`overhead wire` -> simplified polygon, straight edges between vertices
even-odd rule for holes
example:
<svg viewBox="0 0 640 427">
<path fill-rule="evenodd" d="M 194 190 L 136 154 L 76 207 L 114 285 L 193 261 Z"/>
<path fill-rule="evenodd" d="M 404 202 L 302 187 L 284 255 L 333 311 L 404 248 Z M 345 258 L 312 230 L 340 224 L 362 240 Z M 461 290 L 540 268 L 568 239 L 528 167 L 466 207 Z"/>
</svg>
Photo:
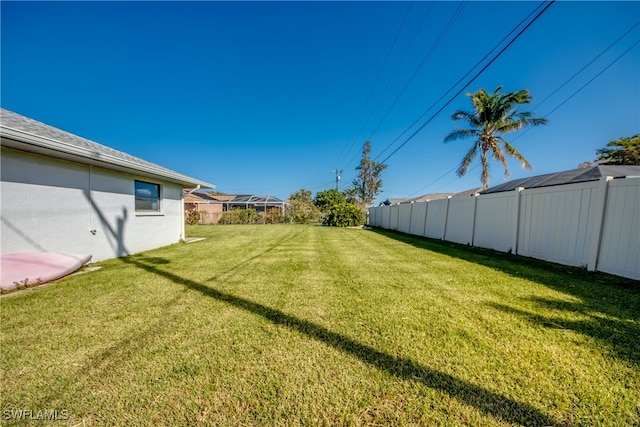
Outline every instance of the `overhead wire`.
<svg viewBox="0 0 640 427">
<path fill-rule="evenodd" d="M 544 8 L 521 30 L 520 30 L 516 36 L 512 39 L 480 70 L 441 107 L 426 121 L 400 145 L 379 163 L 384 163 L 394 155 L 410 141 L 439 114 L 460 94 L 506 51 L 510 46 L 543 15 L 556 0 L 544 1 L 545 5 Z"/>
<path fill-rule="evenodd" d="M 459 16 L 468 1 L 463 1 L 454 12 L 447 23 L 443 28 L 437 38 L 423 57 L 421 61 L 398 94 L 391 105 L 387 110 L 382 118 L 366 140 L 371 140 L 373 136 L 396 105 L 422 69 L 432 54 Z M 395 76 L 398 69 L 421 29 L 433 6 L 433 1 L 430 6 L 426 11 L 422 19 L 411 40 L 397 64 L 391 76 L 388 80 L 374 107 L 371 111 L 365 123 L 366 126 L 373 114 L 377 109 L 389 85 Z M 349 165 L 356 159 L 359 153 L 356 151 L 349 161 L 345 164 Z"/>
<path fill-rule="evenodd" d="M 542 118 L 547 118 L 565 104 L 599 77 L 633 49 L 640 44 L 640 40 L 636 40 L 633 44 L 574 92 L 557 105 Z M 548 96 L 543 101 L 543 102 L 547 100 L 565 86 L 572 80 L 592 64 L 605 53 L 618 43 L 627 35 L 640 24 L 640 22 L 638 22 L 625 32 L 609 46 L 602 51 L 578 71 L 574 74 L 557 88 Z M 424 190 L 455 170 L 459 167 L 456 166 L 444 174 L 412 194 L 413 195 Z M 518 139 L 533 128 L 529 127 L 513 139 L 512 142 Z M 469 170 L 477 169 L 478 163 L 469 169 Z M 538 106 L 543 103 L 541 102 Z"/>
<path fill-rule="evenodd" d="M 592 78 L 566 98 L 559 104 L 542 117 L 547 118 L 599 77 L 606 71 L 635 47 L 640 44 L 640 40 L 638 40 L 633 44 Z M 544 101 L 548 100 L 552 95 L 556 93 L 567 84 L 586 69 L 590 65 L 607 51 L 621 40 L 632 30 L 640 24 L 639 21 L 628 30 L 620 37 L 592 60 L 588 64 L 584 66 L 576 73 L 555 90 L 536 106 L 541 105 Z M 512 140 L 515 141 L 532 129 L 529 127 Z"/>
<path fill-rule="evenodd" d="M 444 37 L 449 31 L 457 19 L 468 2 L 468 1 L 461 2 L 456 10 L 438 36 L 427 52 L 423 57 L 421 61 L 394 100 L 381 119 L 371 133 L 367 139 L 370 140 L 380 127 L 397 104 L 406 91 L 413 82 L 420 72 Z"/>
<path fill-rule="evenodd" d="M 397 72 L 417 37 L 420 32 L 424 23 L 429 15 L 434 3 L 430 2 L 428 7 L 425 12 L 421 20 L 410 41 L 407 45 L 403 53 L 397 63 L 386 84 L 378 98 L 376 103 L 372 109 L 365 123 L 365 125 L 367 124 L 380 104 L 382 99 L 386 93 Z"/>
<path fill-rule="evenodd" d="M 380 157 L 414 126 L 430 111 L 450 93 L 481 64 L 503 43 L 521 26 L 545 3 L 541 3 L 533 10 L 508 33 L 482 58 L 462 76 L 430 106 L 400 134 L 377 155 L 375 159 L 376 161 Z"/>
<path fill-rule="evenodd" d="M 342 150 L 338 158 L 337 165 L 342 159 L 344 153 L 350 151 L 357 138 L 352 140 L 353 135 L 368 104 L 379 81 L 383 71 L 386 66 L 391 54 L 394 49 L 400 34 L 404 26 L 413 4 L 412 0 L 406 10 L 400 25 L 388 50 L 382 65 L 379 70 L 372 86 L 355 122 L 349 138 L 347 139 L 348 143 L 344 145 Z"/>
<path fill-rule="evenodd" d="M 391 75 L 387 80 L 387 82 L 380 95 L 375 103 L 363 125 L 363 127 L 367 125 L 373 114 L 377 109 L 392 80 L 395 76 L 399 68 L 420 31 L 433 6 L 433 2 L 430 2 L 429 6 L 426 10 L 422 18 L 411 39 L 397 63 Z M 355 139 L 349 145 L 349 152 L 355 143 L 360 139 L 361 131 L 360 131 Z M 355 160 L 359 152 L 357 150 L 346 164 L 349 165 Z"/>
<path fill-rule="evenodd" d="M 538 107 L 544 103 L 575 78 L 604 54 L 623 39 L 623 38 L 633 30 L 640 25 L 640 22 L 637 22 L 633 25 L 612 43 L 606 48 L 585 65 L 578 71 L 550 94 L 537 104 L 536 107 Z"/>
</svg>

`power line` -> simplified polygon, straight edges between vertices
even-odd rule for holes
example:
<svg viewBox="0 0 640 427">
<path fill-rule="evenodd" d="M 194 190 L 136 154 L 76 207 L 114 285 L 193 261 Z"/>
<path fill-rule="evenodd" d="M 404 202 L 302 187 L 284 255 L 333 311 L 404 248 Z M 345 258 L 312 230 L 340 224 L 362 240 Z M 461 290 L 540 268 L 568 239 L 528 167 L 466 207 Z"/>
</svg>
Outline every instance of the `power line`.
<svg viewBox="0 0 640 427">
<path fill-rule="evenodd" d="M 626 31 L 617 39 L 605 49 L 597 55 L 589 62 L 585 65 L 578 71 L 555 90 L 536 105 L 537 108 L 541 105 L 554 95 L 561 89 L 565 86 L 572 80 L 581 73 L 592 64 L 605 53 L 614 46 L 621 40 L 629 33 L 634 29 L 640 25 L 640 22 L 637 22 Z"/>
<path fill-rule="evenodd" d="M 541 3 L 531 12 L 496 44 L 491 50 L 461 77 L 437 100 L 429 107 L 410 125 L 378 154 L 375 159 L 376 160 L 403 136 L 414 126 L 433 108 L 447 96 L 457 86 L 479 66 L 503 43 L 539 9 L 541 8 L 544 3 Z"/>
<path fill-rule="evenodd" d="M 487 69 L 491 65 L 544 13 L 545 13 L 556 0 L 543 1 L 519 23 L 483 58 L 460 79 L 435 103 L 430 107 L 399 136 L 403 135 L 410 129 L 430 110 L 442 99 L 449 93 L 467 76 L 476 68 L 510 36 L 528 20 L 532 15 L 536 14 L 502 49 L 459 90 L 437 111 L 398 147 L 379 163 L 384 163 L 402 148 L 439 114 L 461 93 Z M 382 151 L 384 152 L 392 146 L 399 138 L 398 137 Z M 449 171 L 435 181 L 422 188 L 426 188 L 451 172 Z M 379 155 L 373 160 L 376 160 L 381 156 Z"/>
<path fill-rule="evenodd" d="M 634 48 L 640 44 L 640 39 L 639 39 L 620 55 L 592 78 L 583 85 L 564 100 L 548 113 L 543 117 L 546 118 L 557 110 L 595 80 Z"/>
<path fill-rule="evenodd" d="M 406 56 L 414 42 L 431 10 L 433 7 L 433 2 L 430 2 L 429 7 L 425 12 L 421 20 L 410 41 L 404 51 L 398 62 L 381 93 L 374 107 L 371 111 L 365 123 L 365 125 L 367 124 L 380 104 L 380 103 L 390 84 L 393 80 L 400 66 L 404 60 Z"/>
<path fill-rule="evenodd" d="M 439 36 L 428 51 L 423 57 L 421 61 L 396 97 L 393 103 L 376 126 L 370 135 L 366 140 L 370 140 L 374 134 L 382 124 L 392 110 L 416 77 L 444 36 L 448 31 L 457 18 L 468 1 L 463 1 L 458 7 L 441 32 Z M 429 7 L 425 12 L 412 38 L 404 51 L 395 68 L 382 91 L 374 107 L 369 114 L 364 124 L 365 126 L 369 121 L 378 107 L 391 82 L 395 76 L 406 55 L 413 44 L 433 6 L 433 2 L 431 2 Z M 359 153 L 357 150 L 346 164 L 350 165 L 357 157 Z M 359 133 L 356 142 L 359 138 Z"/>
<path fill-rule="evenodd" d="M 551 5 L 556 1 L 552 0 L 545 3 L 545 7 L 503 48 L 479 71 L 454 95 L 437 111 L 410 136 L 398 147 L 383 160 L 380 163 L 384 163 L 410 141 L 456 98 L 464 90 L 474 81 L 514 43 L 541 15 L 548 10 Z"/>
<path fill-rule="evenodd" d="M 375 133 L 386 119 L 390 113 L 395 107 L 408 88 L 420 72 L 444 37 L 448 32 L 453 24 L 457 19 L 468 2 L 465 1 L 460 4 L 439 35 L 425 55 L 420 63 L 396 97 L 391 105 L 374 129 L 368 138 L 370 140 Z"/>
<path fill-rule="evenodd" d="M 559 104 L 542 118 L 547 118 L 585 88 L 599 77 L 635 47 L 640 44 L 640 40 L 638 40 L 593 77 Z M 630 30 L 628 30 L 611 45 L 599 54 L 591 61 L 586 66 L 582 68 L 570 78 L 551 93 L 554 94 L 584 70 L 587 66 L 591 64 L 598 58 L 616 44 L 633 29 L 640 24 L 640 22 L 632 26 Z M 459 166 L 456 166 L 435 180 L 415 192 L 412 195 L 417 193 L 432 185 L 455 170 Z M 512 140 L 513 142 L 533 128 L 528 128 Z M 478 163 L 469 169 L 470 171 L 478 167 Z M 549 98 L 548 96 L 545 100 Z M 448 184 L 452 182 L 451 180 Z"/>
<path fill-rule="evenodd" d="M 399 36 L 403 28 L 414 1 L 411 1 L 405 13 L 388 51 L 382 65 L 379 70 L 377 75 L 360 112 L 358 116 L 351 132 L 351 135 L 353 135 L 358 124 L 369 102 L 374 90 L 378 83 L 382 73 L 396 44 Z M 342 158 L 342 157 L 345 152 L 346 147 L 350 147 L 346 151 L 347 152 L 350 150 L 352 145 L 357 141 L 357 138 L 351 141 L 352 136 L 347 139 L 348 143 L 343 148 L 337 162 L 338 164 Z"/>
</svg>

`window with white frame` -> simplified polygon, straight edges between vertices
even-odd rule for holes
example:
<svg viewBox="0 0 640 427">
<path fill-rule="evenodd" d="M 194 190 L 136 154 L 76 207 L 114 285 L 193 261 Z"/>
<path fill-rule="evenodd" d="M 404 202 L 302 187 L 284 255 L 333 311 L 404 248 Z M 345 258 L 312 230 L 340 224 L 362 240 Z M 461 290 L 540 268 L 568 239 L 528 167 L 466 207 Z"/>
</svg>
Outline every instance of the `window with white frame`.
<svg viewBox="0 0 640 427">
<path fill-rule="evenodd" d="M 160 205 L 161 197 L 161 186 L 158 184 L 142 181 L 135 180 L 135 211 L 140 212 L 160 212 L 161 204 Z"/>
</svg>

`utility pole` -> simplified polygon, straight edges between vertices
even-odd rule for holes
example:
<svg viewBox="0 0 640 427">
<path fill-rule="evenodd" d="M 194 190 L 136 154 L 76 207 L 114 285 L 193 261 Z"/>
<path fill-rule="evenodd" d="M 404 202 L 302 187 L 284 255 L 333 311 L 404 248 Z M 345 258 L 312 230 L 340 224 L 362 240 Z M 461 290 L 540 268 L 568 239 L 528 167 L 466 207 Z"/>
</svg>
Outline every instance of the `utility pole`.
<svg viewBox="0 0 640 427">
<path fill-rule="evenodd" d="M 336 191 L 339 191 L 339 185 L 340 175 L 342 172 L 342 170 L 334 169 L 333 172 L 335 172 L 336 176 Z"/>
</svg>

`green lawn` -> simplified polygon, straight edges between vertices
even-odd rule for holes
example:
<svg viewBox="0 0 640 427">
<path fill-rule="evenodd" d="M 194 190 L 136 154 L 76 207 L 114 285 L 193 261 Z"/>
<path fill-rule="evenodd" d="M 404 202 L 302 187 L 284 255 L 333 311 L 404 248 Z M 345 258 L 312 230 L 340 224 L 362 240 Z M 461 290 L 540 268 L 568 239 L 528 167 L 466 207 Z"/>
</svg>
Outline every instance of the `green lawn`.
<svg viewBox="0 0 640 427">
<path fill-rule="evenodd" d="M 125 258 L 99 263 L 100 270 L 63 279 L 54 285 L 1 298 L 1 423 L 43 425 L 37 418 L 56 412 L 62 425 L 505 425 L 638 425 L 640 418 L 640 283 L 515 257 L 381 231 L 310 226 L 252 226 L 198 226 L 188 228 L 188 235 L 206 237 L 203 241 L 172 246 Z"/>
</svg>

